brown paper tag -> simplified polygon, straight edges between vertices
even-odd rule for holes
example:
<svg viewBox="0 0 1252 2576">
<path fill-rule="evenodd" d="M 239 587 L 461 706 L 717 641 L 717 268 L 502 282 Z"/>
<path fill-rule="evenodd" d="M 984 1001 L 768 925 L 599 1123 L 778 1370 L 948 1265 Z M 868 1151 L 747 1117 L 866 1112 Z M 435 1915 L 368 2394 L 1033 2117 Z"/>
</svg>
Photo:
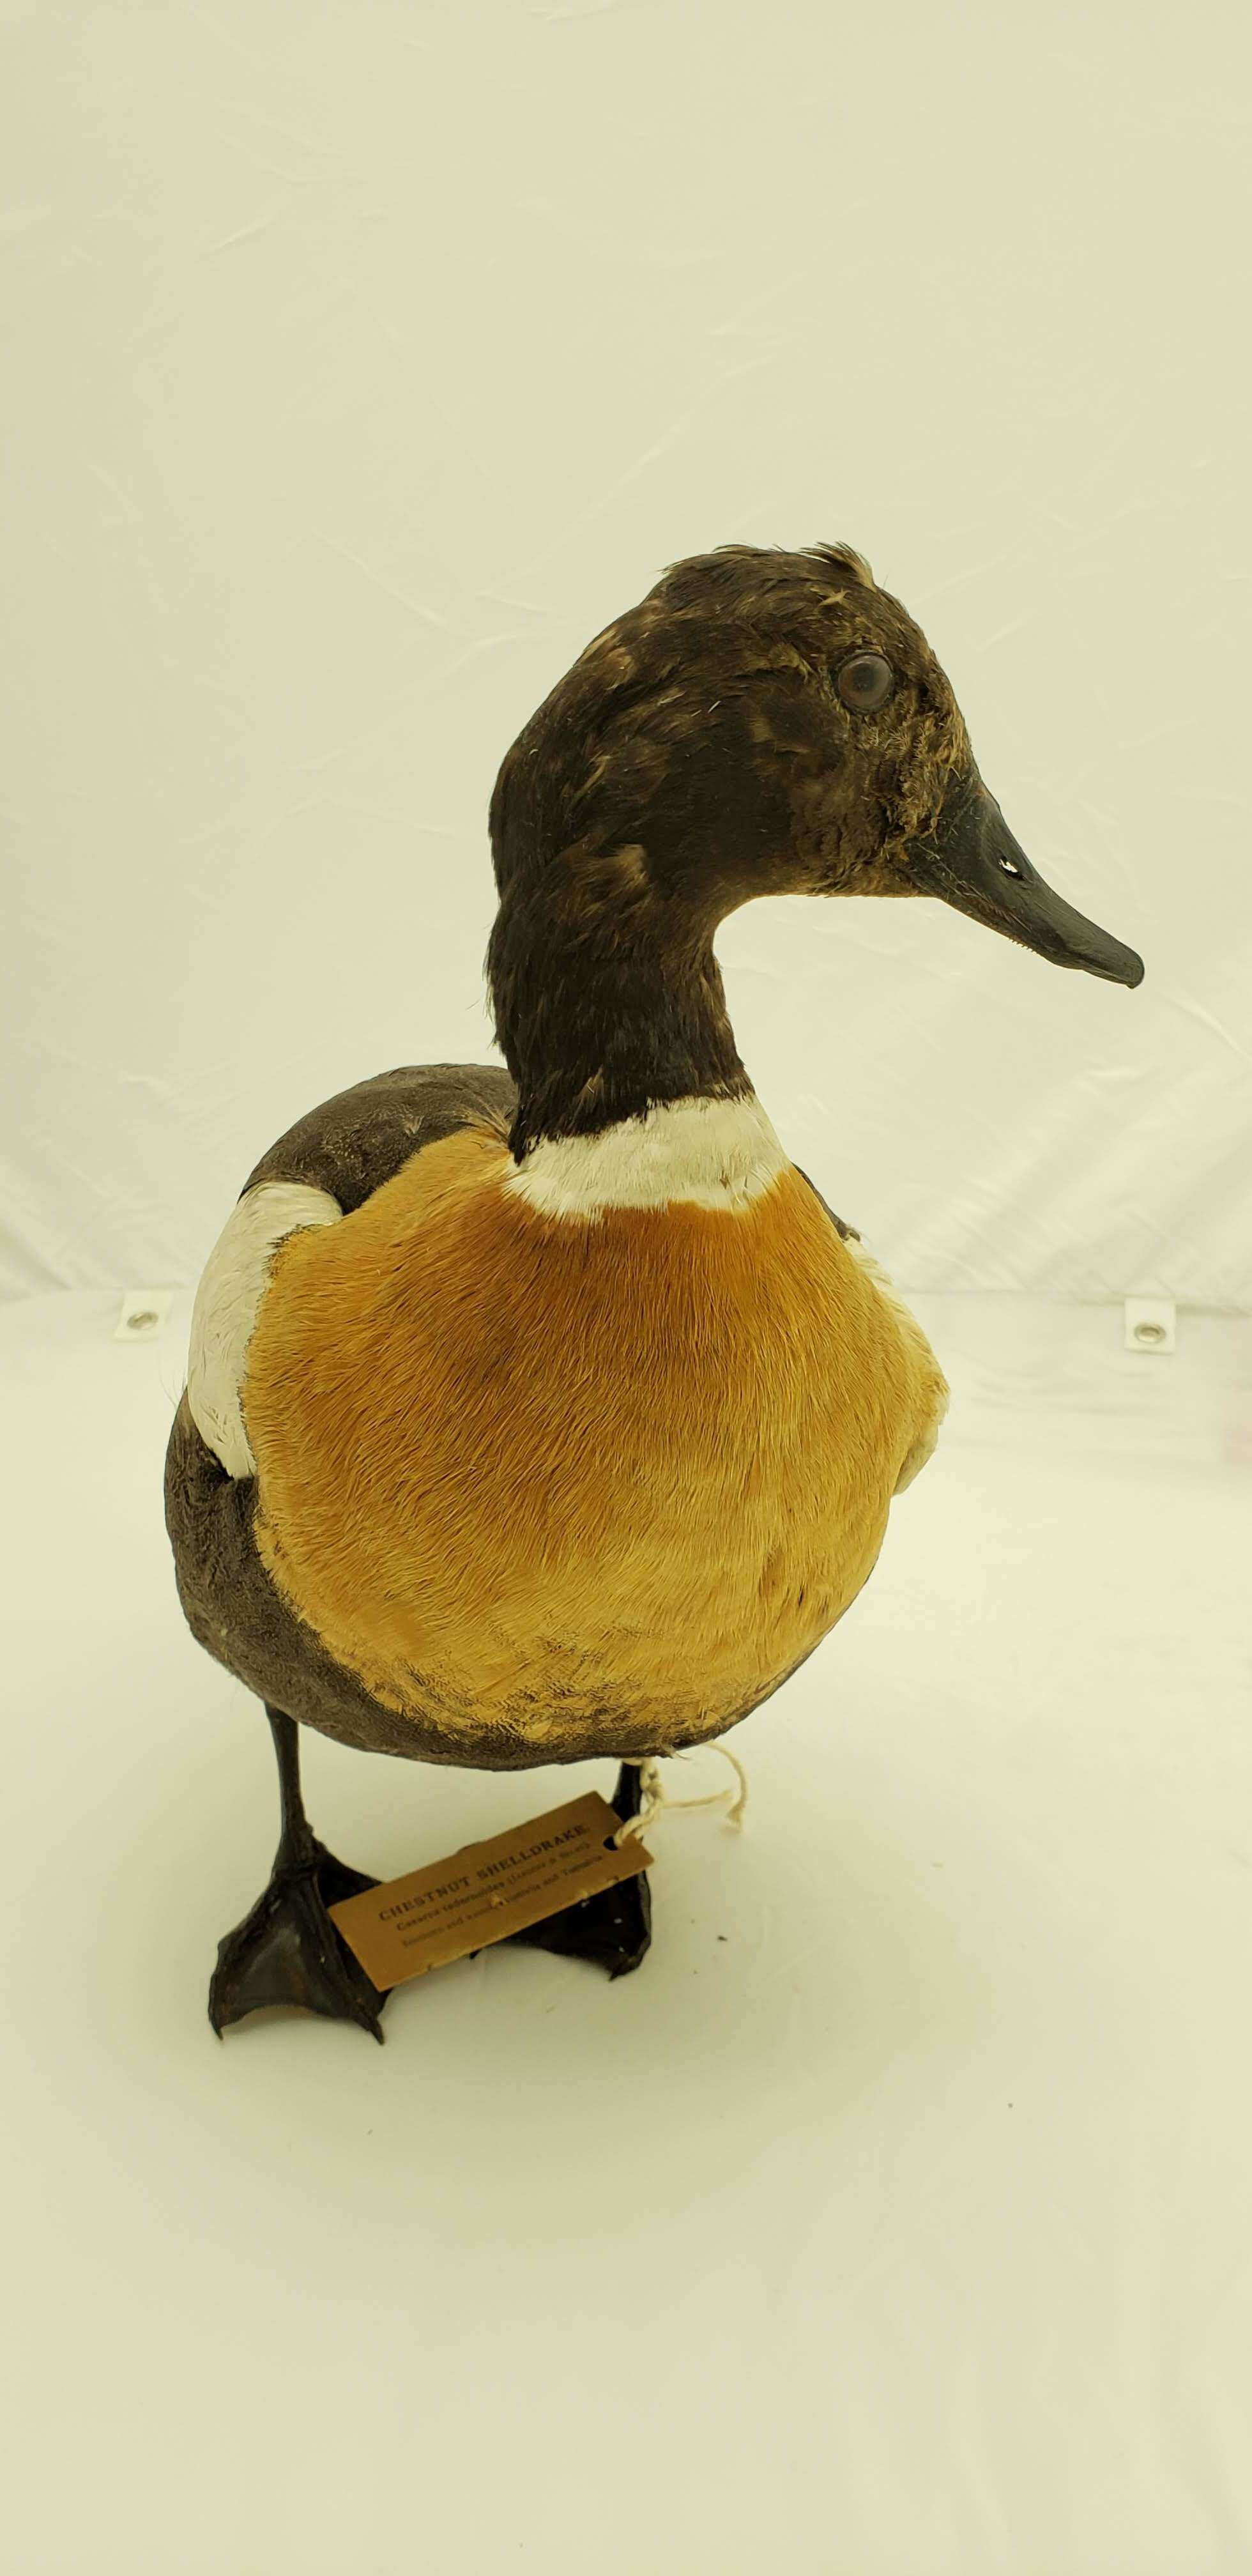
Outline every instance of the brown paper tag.
<svg viewBox="0 0 1252 2576">
<path fill-rule="evenodd" d="M 617 1847 L 611 1840 L 623 1821 L 599 1794 L 593 1792 L 456 1854 L 331 1906 L 331 1917 L 375 1986 L 382 1991 L 505 1938 L 602 1889 L 642 1873 L 653 1859 L 634 1834 Z"/>
</svg>

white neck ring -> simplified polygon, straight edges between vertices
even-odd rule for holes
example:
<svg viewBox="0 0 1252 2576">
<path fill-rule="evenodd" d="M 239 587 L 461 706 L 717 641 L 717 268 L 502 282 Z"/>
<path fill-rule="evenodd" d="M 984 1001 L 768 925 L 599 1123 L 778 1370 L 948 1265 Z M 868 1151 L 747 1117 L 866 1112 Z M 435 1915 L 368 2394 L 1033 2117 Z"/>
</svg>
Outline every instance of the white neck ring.
<svg viewBox="0 0 1252 2576">
<path fill-rule="evenodd" d="M 542 1215 L 589 1221 L 614 1208 L 653 1208 L 689 1204 L 731 1213 L 743 1211 L 773 1186 L 791 1163 L 755 1094 L 733 1099 L 694 1097 L 659 1106 L 590 1135 L 542 1140 L 508 1176 L 504 1185 Z"/>
</svg>

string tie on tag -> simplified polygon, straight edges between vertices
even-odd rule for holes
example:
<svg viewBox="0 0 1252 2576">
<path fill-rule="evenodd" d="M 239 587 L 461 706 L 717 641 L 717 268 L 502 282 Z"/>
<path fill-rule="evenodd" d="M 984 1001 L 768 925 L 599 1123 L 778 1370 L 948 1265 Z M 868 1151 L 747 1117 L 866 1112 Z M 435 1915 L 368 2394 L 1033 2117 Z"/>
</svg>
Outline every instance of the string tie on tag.
<svg viewBox="0 0 1252 2576">
<path fill-rule="evenodd" d="M 638 1814 L 622 1823 L 612 1838 L 619 1848 L 629 1838 L 642 1838 L 659 1816 L 719 1807 L 725 1808 L 725 1822 L 736 1830 L 743 1830 L 749 1788 L 745 1768 L 724 1743 L 713 1742 L 708 1746 L 728 1763 L 735 1776 L 735 1786 L 696 1797 L 673 1799 L 666 1794 L 660 1766 L 663 1758 L 686 1758 L 685 1754 L 643 1758 L 639 1763 L 641 1802 Z"/>
</svg>

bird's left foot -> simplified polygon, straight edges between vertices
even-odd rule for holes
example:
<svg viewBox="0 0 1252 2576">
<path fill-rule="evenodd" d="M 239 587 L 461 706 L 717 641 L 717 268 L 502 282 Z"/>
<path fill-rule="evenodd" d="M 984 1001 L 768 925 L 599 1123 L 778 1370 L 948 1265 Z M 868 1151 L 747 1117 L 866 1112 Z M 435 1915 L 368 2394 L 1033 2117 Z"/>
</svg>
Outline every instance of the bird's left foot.
<svg viewBox="0 0 1252 2576">
<path fill-rule="evenodd" d="M 651 1891 L 645 1874 L 620 1882 L 507 1937 L 513 1942 L 542 1948 L 554 1954 L 582 1959 L 606 1970 L 612 1980 L 635 1971 L 641 1964 L 651 1944 Z M 624 1823 L 638 1814 L 640 1803 L 639 1768 L 633 1764 L 623 1764 L 612 1802 L 614 1810 Z"/>
<path fill-rule="evenodd" d="M 651 1943 L 651 1894 L 645 1875 L 609 1887 L 556 1914 L 509 1936 L 513 1942 L 538 1947 L 558 1955 L 580 1958 L 605 1969 L 612 1979 L 630 1973 L 641 1965 Z"/>
</svg>

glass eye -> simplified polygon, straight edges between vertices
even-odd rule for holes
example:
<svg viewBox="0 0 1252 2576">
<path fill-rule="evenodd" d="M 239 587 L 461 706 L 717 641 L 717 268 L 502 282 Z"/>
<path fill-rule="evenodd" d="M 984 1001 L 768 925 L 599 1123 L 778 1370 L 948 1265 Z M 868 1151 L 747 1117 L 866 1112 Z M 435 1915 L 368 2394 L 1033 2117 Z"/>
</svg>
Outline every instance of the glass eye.
<svg viewBox="0 0 1252 2576">
<path fill-rule="evenodd" d="M 855 653 L 842 663 L 837 671 L 836 684 L 839 698 L 853 713 L 868 714 L 878 711 L 891 695 L 895 682 L 891 665 L 881 653 L 866 650 Z"/>
</svg>

